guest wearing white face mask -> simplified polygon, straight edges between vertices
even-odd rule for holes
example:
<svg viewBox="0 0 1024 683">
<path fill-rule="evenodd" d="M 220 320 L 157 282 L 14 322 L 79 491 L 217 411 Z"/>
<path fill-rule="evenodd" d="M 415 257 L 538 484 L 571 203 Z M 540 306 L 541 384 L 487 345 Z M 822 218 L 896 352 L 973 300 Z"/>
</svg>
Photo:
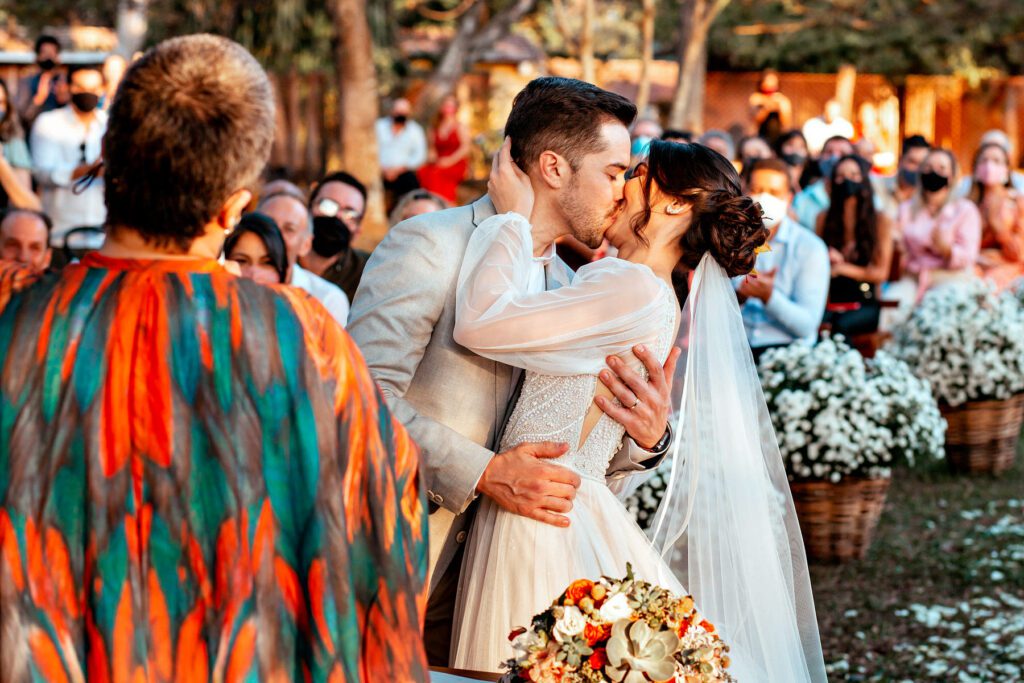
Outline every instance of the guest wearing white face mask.
<svg viewBox="0 0 1024 683">
<path fill-rule="evenodd" d="M 981 144 L 974 158 L 973 175 L 969 197 L 977 206 L 981 215 L 982 226 L 981 251 L 978 261 L 980 272 L 1002 289 L 1024 276 L 1024 197 L 1012 185 L 1010 160 L 1005 148 L 997 143 Z"/>
<path fill-rule="evenodd" d="M 802 340 L 815 341 L 824 315 L 830 282 L 830 269 L 828 248 L 814 232 L 803 227 L 790 217 L 789 210 L 793 196 L 788 166 L 778 159 L 768 159 L 755 162 L 750 173 L 750 192 L 753 199 L 762 205 L 766 227 L 770 230 L 769 242 L 770 252 L 759 254 L 755 273 L 738 280 L 736 285 L 748 338 L 756 360 L 767 350 Z"/>
</svg>

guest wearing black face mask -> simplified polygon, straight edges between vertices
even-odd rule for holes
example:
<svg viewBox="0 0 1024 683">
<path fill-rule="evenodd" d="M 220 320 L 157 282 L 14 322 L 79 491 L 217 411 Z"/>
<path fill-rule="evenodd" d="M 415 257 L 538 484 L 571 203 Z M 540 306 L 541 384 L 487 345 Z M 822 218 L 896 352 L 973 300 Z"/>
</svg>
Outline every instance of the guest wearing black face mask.
<svg viewBox="0 0 1024 683">
<path fill-rule="evenodd" d="M 904 139 L 897 174 L 884 178 L 882 184 L 884 191 L 881 204 L 884 212 L 895 222 L 898 218 L 899 205 L 912 198 L 917 189 L 918 183 L 919 167 L 931 149 L 931 145 L 922 135 L 911 135 Z"/>
<path fill-rule="evenodd" d="M 393 103 L 390 116 L 379 119 L 375 127 L 382 175 L 385 189 L 389 195 L 388 210 L 390 211 L 399 198 L 420 186 L 415 172 L 426 163 L 428 149 L 425 132 L 420 124 L 410 118 L 411 108 L 409 101 L 403 98 L 397 98 Z"/>
<path fill-rule="evenodd" d="M 796 128 L 782 134 L 775 143 L 774 148 L 776 156 L 790 167 L 791 183 L 796 190 L 802 190 L 818 178 L 816 165 L 809 163 L 810 159 L 807 142 L 802 132 Z"/>
<path fill-rule="evenodd" d="M 975 268 L 980 252 L 982 225 L 980 213 L 972 200 L 955 196 L 954 189 L 959 180 L 957 159 L 948 149 L 935 148 L 928 153 L 920 167 L 918 192 L 910 199 L 899 206 L 899 224 L 905 256 L 903 266 L 904 275 L 897 292 L 890 286 L 886 297 L 898 299 L 902 305 L 898 315 L 894 316 L 894 323 L 904 318 L 929 288 L 950 282 L 976 278 Z"/>
<path fill-rule="evenodd" d="M 300 263 L 303 268 L 340 287 L 351 301 L 358 287 L 369 253 L 351 247 L 351 242 L 360 231 L 366 205 L 367 192 L 365 186 L 350 174 L 342 171 L 328 174 L 316 184 L 311 192 L 310 207 L 313 218 L 313 234 L 312 249 L 304 256 L 300 257 Z"/>
<path fill-rule="evenodd" d="M 77 67 L 69 76 L 71 103 L 66 106 L 40 115 L 31 131 L 30 142 L 34 175 L 41 189 L 43 209 L 53 220 L 51 243 L 56 247 L 63 246 L 66 233 L 74 227 L 103 225 L 106 217 L 101 166 L 97 166 L 107 123 L 107 112 L 98 109 L 99 98 L 104 93 L 104 79 L 98 67 Z M 94 177 L 87 182 L 78 183 L 86 174 Z"/>
<path fill-rule="evenodd" d="M 872 185 L 870 181 L 870 164 L 859 156 L 844 156 L 835 166 L 831 180 L 831 202 L 827 211 L 819 215 L 817 230 L 829 248 L 832 277 L 829 296 L 830 310 L 826 318 L 835 333 L 848 337 L 877 331 L 881 308 L 878 297 L 878 287 L 889 279 L 893 252 L 892 225 L 887 216 L 876 212 Z"/>
<path fill-rule="evenodd" d="M 35 45 L 36 64 L 39 69 L 38 73 L 28 76 L 21 81 L 18 88 L 19 98 L 17 105 L 18 111 L 26 128 L 30 128 L 39 114 L 54 110 L 68 103 L 67 85 L 60 61 L 60 43 L 54 36 L 42 35 L 37 38 Z"/>
</svg>

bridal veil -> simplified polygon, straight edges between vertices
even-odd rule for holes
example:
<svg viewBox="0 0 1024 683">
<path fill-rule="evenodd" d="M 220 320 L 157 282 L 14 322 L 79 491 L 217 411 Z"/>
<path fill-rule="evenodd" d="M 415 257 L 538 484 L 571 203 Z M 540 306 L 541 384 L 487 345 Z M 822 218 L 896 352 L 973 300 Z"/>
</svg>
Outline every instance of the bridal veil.
<svg viewBox="0 0 1024 683">
<path fill-rule="evenodd" d="M 684 353 L 679 364 L 682 373 L 673 386 L 678 395 L 672 474 L 653 527 L 653 543 L 696 599 L 699 608 L 717 625 L 737 658 L 734 674 L 739 681 L 786 683 L 827 681 L 803 543 L 788 482 L 730 278 L 710 255 L 705 256 L 697 269 L 683 314 L 679 337 Z"/>
</svg>

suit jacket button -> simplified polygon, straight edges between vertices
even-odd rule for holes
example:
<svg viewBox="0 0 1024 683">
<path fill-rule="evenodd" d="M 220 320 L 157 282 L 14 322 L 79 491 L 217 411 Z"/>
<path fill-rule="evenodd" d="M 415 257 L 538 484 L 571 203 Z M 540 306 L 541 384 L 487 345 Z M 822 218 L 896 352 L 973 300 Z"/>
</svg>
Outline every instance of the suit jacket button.
<svg viewBox="0 0 1024 683">
<path fill-rule="evenodd" d="M 458 544 L 464 543 L 468 534 L 464 531 L 461 531 L 457 533 L 456 540 Z"/>
</svg>

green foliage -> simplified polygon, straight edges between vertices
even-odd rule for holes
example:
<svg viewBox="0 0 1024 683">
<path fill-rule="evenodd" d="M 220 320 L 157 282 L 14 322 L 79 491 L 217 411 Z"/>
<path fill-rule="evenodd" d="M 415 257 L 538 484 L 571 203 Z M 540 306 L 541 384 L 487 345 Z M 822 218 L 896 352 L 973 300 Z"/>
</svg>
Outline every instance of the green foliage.
<svg viewBox="0 0 1024 683">
<path fill-rule="evenodd" d="M 995 70 L 1016 73 L 1024 66 L 1024 47 L 1019 38 L 1024 29 L 1024 17 L 1018 0 L 969 0 L 937 2 L 926 0 L 808 0 L 733 0 L 712 28 L 710 63 L 713 68 L 754 69 L 773 67 L 781 70 L 831 72 L 847 62 L 862 71 L 885 74 L 896 78 L 908 74 L 959 74 L 975 79 Z"/>
</svg>

